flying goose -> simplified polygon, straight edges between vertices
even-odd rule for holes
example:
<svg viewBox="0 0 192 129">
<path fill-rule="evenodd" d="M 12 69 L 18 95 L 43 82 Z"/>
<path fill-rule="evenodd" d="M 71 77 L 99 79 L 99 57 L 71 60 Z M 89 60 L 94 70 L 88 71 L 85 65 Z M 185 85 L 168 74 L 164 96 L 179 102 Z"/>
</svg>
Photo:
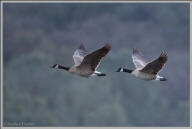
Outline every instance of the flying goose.
<svg viewBox="0 0 192 129">
<path fill-rule="evenodd" d="M 88 53 L 83 44 L 81 44 L 79 48 L 75 51 L 73 57 L 75 65 L 69 68 L 70 67 L 65 67 L 61 65 L 57 64 L 53 65 L 52 68 L 61 69 L 63 69 L 71 73 L 76 74 L 83 77 L 87 77 L 95 75 L 100 76 L 106 76 L 106 74 L 96 71 L 96 70 L 100 63 L 102 58 L 107 55 L 107 54 L 111 49 L 111 45 L 109 44 L 107 44 L 103 47 L 89 54 Z"/>
<path fill-rule="evenodd" d="M 130 73 L 136 77 L 141 79 L 144 80 L 153 80 L 166 81 L 167 79 L 158 75 L 158 74 L 163 67 L 167 61 L 168 60 L 168 56 L 167 56 L 166 52 L 162 52 L 158 58 L 150 62 L 147 62 L 147 61 L 142 54 L 137 48 L 134 48 L 133 51 L 132 58 L 136 68 L 135 70 L 131 70 L 123 68 L 119 68 L 116 72 L 126 72 Z"/>
</svg>

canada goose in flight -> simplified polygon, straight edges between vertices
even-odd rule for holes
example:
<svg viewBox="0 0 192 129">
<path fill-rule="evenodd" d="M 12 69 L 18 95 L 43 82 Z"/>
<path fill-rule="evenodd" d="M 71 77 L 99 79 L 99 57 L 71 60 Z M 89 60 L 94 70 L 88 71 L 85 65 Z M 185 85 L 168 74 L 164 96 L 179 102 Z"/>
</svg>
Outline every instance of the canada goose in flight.
<svg viewBox="0 0 192 129">
<path fill-rule="evenodd" d="M 123 68 L 119 68 L 116 72 L 126 72 L 130 73 L 136 77 L 141 79 L 144 80 L 153 80 L 166 81 L 167 79 L 158 75 L 159 71 L 162 69 L 166 62 L 167 62 L 168 58 L 167 54 L 164 52 L 162 52 L 160 56 L 156 59 L 150 62 L 147 62 L 143 55 L 142 54 L 138 49 L 135 48 L 134 47 L 132 57 L 134 65 L 135 63 L 136 68 L 135 70 L 131 70 Z"/>
<path fill-rule="evenodd" d="M 52 68 L 61 69 L 67 70 L 67 71 L 71 73 L 76 74 L 83 77 L 88 77 L 93 75 L 102 76 L 106 76 L 106 74 L 96 71 L 96 70 L 100 63 L 102 58 L 107 55 L 107 54 L 111 49 L 111 45 L 109 44 L 107 44 L 103 47 L 89 54 L 87 52 L 83 44 L 81 44 L 79 48 L 75 51 L 73 57 L 75 65 L 69 68 L 70 67 L 65 67 L 58 64 L 53 65 Z"/>
</svg>

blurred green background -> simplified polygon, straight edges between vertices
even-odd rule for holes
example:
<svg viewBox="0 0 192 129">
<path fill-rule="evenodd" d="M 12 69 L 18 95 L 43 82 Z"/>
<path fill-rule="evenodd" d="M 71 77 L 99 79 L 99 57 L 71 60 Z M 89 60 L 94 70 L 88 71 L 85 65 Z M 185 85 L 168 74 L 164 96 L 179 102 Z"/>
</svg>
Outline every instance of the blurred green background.
<svg viewBox="0 0 192 129">
<path fill-rule="evenodd" d="M 189 120 L 190 104 L 189 97 L 190 93 L 189 86 L 190 59 L 189 52 L 189 3 L 183 3 L 103 3 L 18 3 L 4 3 L 3 6 L 3 107 L 3 118 L 4 126 L 12 126 L 7 123 L 15 123 L 24 122 L 25 124 L 30 123 L 34 126 L 189 126 Z M 112 44 L 112 50 L 103 60 L 98 70 L 108 74 L 106 77 L 96 77 L 84 78 L 76 76 L 61 70 L 51 69 L 51 66 L 56 63 L 66 66 L 70 66 L 74 65 L 72 55 L 80 43 L 84 43 L 89 52 L 93 51 L 105 45 L 108 42 Z M 167 63 L 160 74 L 169 80 L 165 82 L 153 81 L 148 82 L 137 79 L 128 74 L 114 72 L 120 67 L 125 67 L 130 69 L 134 69 L 131 54 L 134 47 L 138 47 L 149 60 L 159 57 L 162 50 L 167 51 L 169 58 Z"/>
</svg>

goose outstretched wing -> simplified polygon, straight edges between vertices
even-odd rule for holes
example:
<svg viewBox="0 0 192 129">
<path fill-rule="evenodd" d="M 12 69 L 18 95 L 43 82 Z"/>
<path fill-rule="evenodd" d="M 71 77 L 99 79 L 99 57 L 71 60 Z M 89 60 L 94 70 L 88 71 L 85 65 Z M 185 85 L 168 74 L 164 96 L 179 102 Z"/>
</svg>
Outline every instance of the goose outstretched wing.
<svg viewBox="0 0 192 129">
<path fill-rule="evenodd" d="M 168 56 L 167 56 L 166 52 L 162 52 L 160 56 L 155 60 L 149 63 L 141 70 L 139 71 L 146 73 L 153 74 L 157 74 L 163 67 L 167 61 L 168 60 Z"/>
<path fill-rule="evenodd" d="M 95 71 L 99 65 L 101 61 L 102 58 L 107 55 L 107 53 L 111 50 L 111 46 L 110 44 L 106 44 L 105 46 L 85 56 L 82 62 L 79 67 L 83 69 L 92 70 L 90 71 Z"/>
<path fill-rule="evenodd" d="M 143 69 L 141 68 L 145 67 L 146 63 L 147 65 L 147 60 L 146 59 L 140 51 L 136 48 L 135 49 L 134 47 L 132 56 L 133 62 L 135 65 L 136 69 Z"/>
<path fill-rule="evenodd" d="M 83 44 L 81 44 L 78 49 L 74 52 L 73 58 L 74 60 L 75 66 L 79 66 L 83 60 L 86 55 L 88 54 L 86 49 L 85 48 Z"/>
</svg>

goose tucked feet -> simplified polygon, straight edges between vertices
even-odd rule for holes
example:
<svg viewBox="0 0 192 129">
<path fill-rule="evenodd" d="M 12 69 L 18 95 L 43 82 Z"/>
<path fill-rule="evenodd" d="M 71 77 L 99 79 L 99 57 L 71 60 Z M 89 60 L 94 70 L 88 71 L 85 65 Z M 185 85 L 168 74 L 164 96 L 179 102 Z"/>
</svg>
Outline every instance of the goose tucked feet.
<svg viewBox="0 0 192 129">
<path fill-rule="evenodd" d="M 168 80 L 164 77 L 157 75 L 155 80 L 163 81 L 167 81 Z"/>
</svg>

